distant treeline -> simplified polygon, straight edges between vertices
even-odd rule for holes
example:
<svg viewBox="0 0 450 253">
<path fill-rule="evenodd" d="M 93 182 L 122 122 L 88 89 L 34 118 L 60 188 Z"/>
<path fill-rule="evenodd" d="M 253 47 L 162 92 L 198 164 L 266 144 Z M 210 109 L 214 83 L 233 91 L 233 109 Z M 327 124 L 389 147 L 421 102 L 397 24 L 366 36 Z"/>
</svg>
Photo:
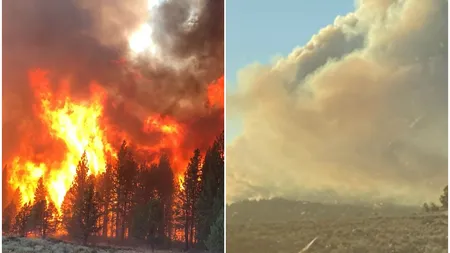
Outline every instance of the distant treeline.
<svg viewBox="0 0 450 253">
<path fill-rule="evenodd" d="M 272 198 L 274 199 L 251 200 L 240 201 L 227 206 L 227 224 L 246 224 L 275 223 L 292 222 L 308 220 L 328 220 L 361 218 L 383 216 L 397 216 L 412 215 L 421 211 L 421 205 L 413 206 L 398 205 L 387 203 L 377 203 L 379 204 L 369 203 L 348 204 L 340 203 L 336 204 L 328 203 L 317 203 L 305 201 L 297 201 L 280 198 Z M 441 198 L 441 206 L 435 205 L 435 210 L 447 210 L 447 186 Z"/>
</svg>

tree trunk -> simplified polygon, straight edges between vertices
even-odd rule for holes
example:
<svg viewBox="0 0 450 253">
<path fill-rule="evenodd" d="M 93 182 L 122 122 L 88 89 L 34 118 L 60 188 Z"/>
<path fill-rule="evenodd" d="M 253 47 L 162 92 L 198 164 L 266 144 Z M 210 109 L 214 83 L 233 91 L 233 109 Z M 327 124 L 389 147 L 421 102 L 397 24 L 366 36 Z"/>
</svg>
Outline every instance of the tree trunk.
<svg viewBox="0 0 450 253">
<path fill-rule="evenodd" d="M 120 206 L 121 205 L 117 204 L 116 217 L 116 236 L 115 236 L 118 240 L 121 236 L 120 230 L 121 226 L 121 217 Z"/>
<path fill-rule="evenodd" d="M 87 244 L 89 234 L 88 233 L 84 233 L 83 236 L 83 245 L 86 246 Z"/>
<path fill-rule="evenodd" d="M 194 213 L 195 212 L 191 211 L 191 215 L 190 219 L 191 217 L 190 228 L 190 238 L 191 248 L 195 247 L 194 246 Z"/>
<path fill-rule="evenodd" d="M 189 249 L 189 220 L 188 215 L 186 210 L 184 211 L 185 219 L 184 231 L 185 243 L 185 250 L 188 251 Z"/>
<path fill-rule="evenodd" d="M 103 225 L 103 231 L 102 233 L 105 238 L 109 237 L 108 236 L 108 228 L 109 216 L 108 218 L 109 213 L 108 208 L 108 204 L 105 204 L 104 208 Z"/>
</svg>

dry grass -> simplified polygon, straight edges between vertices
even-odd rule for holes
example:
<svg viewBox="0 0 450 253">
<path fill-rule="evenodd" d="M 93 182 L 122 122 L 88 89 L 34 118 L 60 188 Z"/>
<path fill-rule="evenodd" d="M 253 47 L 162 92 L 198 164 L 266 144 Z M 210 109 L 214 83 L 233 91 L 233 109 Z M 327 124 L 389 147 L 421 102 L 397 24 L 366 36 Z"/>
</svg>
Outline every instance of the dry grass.
<svg viewBox="0 0 450 253">
<path fill-rule="evenodd" d="M 37 252 L 42 253 L 139 253 L 148 253 L 153 251 L 147 249 L 138 249 L 111 247 L 86 247 L 79 245 L 58 240 L 54 240 L 52 239 L 46 240 L 35 238 L 7 237 L 2 237 L 2 248 L 1 252 L 10 253 L 33 253 Z M 155 253 L 160 253 L 179 252 L 181 251 L 165 251 L 155 250 Z"/>
<path fill-rule="evenodd" d="M 419 214 L 401 217 L 382 217 L 350 218 L 330 220 L 321 219 L 270 223 L 254 223 L 250 222 L 238 224 L 227 224 L 227 252 L 238 253 L 284 252 L 289 253 L 298 252 L 317 236 L 319 237 L 306 252 L 317 253 L 414 253 L 439 253 L 448 252 L 448 236 L 447 223 L 448 219 L 446 213 L 438 214 Z"/>
</svg>

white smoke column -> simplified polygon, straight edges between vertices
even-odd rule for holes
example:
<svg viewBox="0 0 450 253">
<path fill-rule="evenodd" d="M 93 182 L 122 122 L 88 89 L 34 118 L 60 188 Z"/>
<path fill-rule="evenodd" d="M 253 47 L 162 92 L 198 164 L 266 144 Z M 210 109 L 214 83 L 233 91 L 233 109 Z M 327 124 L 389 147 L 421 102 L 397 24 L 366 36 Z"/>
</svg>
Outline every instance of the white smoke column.
<svg viewBox="0 0 450 253">
<path fill-rule="evenodd" d="M 227 146 L 227 201 L 231 202 L 248 198 L 280 196 L 290 198 L 323 201 L 344 200 L 389 201 L 414 204 L 421 203 L 425 200 L 436 200 L 447 181 L 447 18 L 447 0 L 364 0 L 357 3 L 356 11 L 345 16 L 336 18 L 335 22 L 318 32 L 307 45 L 293 50 L 291 54 L 271 65 L 254 64 L 242 70 L 238 77 L 238 92 L 227 97 L 228 119 L 239 117 L 243 123 L 243 133 Z"/>
</svg>

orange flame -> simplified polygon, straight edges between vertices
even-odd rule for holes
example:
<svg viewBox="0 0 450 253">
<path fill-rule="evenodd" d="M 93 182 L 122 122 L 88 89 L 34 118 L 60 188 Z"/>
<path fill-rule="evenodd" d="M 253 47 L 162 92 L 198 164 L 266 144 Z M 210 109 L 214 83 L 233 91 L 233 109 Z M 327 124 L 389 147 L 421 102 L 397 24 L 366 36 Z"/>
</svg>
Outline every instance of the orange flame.
<svg viewBox="0 0 450 253">
<path fill-rule="evenodd" d="M 185 179 L 183 175 L 179 175 L 178 177 L 178 181 L 180 188 L 181 191 L 184 191 L 184 181 Z"/>
<path fill-rule="evenodd" d="M 221 108 L 224 108 L 224 76 L 222 76 L 213 83 L 208 86 L 208 99 L 211 104 L 217 106 Z"/>
<path fill-rule="evenodd" d="M 14 189 L 18 188 L 22 195 L 22 203 L 33 202 L 34 192 L 39 178 L 43 176 L 50 198 L 59 209 L 76 173 L 76 166 L 83 152 L 86 152 L 89 164 L 89 173 L 97 175 L 105 171 L 108 156 L 115 156 L 116 152 L 111 143 L 111 137 L 124 139 L 131 143 L 126 134 L 119 132 L 107 135 L 101 123 L 103 113 L 105 93 L 97 84 L 91 83 L 91 96 L 88 103 L 71 99 L 69 92 L 70 82 L 64 79 L 60 84 L 61 89 L 58 94 L 52 92 L 48 72 L 41 70 L 34 70 L 29 73 L 29 82 L 39 103 L 34 107 L 47 132 L 41 138 L 48 138 L 50 143 L 56 146 L 51 152 L 41 155 L 33 153 L 29 145 L 31 141 L 24 142 L 16 156 L 11 160 L 12 172 L 9 182 Z M 183 127 L 174 120 L 168 117 L 153 116 L 148 118 L 144 123 L 143 130 L 149 133 L 158 133 L 164 135 L 160 142 L 152 146 L 137 146 L 137 150 L 155 153 L 165 149 L 172 150 L 170 158 L 172 166 L 178 170 L 177 176 L 181 184 L 182 171 L 187 163 L 180 146 L 184 134 Z M 41 136 L 31 136 L 35 139 Z"/>
<path fill-rule="evenodd" d="M 35 90 L 35 95 L 40 101 L 40 105 L 36 106 L 42 122 L 48 127 L 52 139 L 63 141 L 66 148 L 65 155 L 62 161 L 58 162 L 51 162 L 46 158 L 44 162 L 36 163 L 20 155 L 15 158 L 12 164 L 12 175 L 10 179 L 10 183 L 14 188 L 18 187 L 21 191 L 24 203 L 33 200 L 34 192 L 37 181 L 41 176 L 45 177 L 46 185 L 52 201 L 59 207 L 75 175 L 76 166 L 83 152 L 86 151 L 87 157 L 89 161 L 89 173 L 96 175 L 104 171 L 106 163 L 106 153 L 113 151 L 111 146 L 107 141 L 104 133 L 99 125 L 99 118 L 103 111 L 102 101 L 103 95 L 97 87 L 92 83 L 91 88 L 97 92 L 93 94 L 91 103 L 87 105 L 80 104 L 73 101 L 68 97 L 62 100 L 54 97 L 49 88 L 48 72 L 40 70 L 30 71 L 29 78 L 30 84 Z"/>
</svg>

